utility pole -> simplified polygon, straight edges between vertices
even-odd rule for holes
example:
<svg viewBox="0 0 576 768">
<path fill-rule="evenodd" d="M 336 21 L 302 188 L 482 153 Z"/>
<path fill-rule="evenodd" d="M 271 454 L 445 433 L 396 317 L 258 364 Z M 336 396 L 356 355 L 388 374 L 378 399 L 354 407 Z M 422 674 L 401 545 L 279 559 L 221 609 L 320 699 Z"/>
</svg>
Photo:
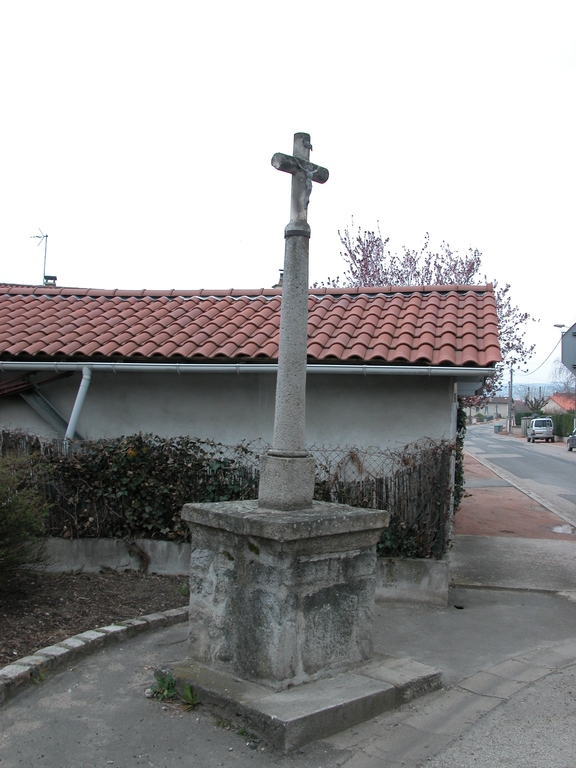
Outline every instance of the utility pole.
<svg viewBox="0 0 576 768">
<path fill-rule="evenodd" d="M 514 407 L 513 386 L 513 370 L 511 365 L 510 368 L 509 395 L 508 418 L 508 430 L 509 434 L 512 434 L 514 423 L 515 425 L 515 411 Z"/>
</svg>

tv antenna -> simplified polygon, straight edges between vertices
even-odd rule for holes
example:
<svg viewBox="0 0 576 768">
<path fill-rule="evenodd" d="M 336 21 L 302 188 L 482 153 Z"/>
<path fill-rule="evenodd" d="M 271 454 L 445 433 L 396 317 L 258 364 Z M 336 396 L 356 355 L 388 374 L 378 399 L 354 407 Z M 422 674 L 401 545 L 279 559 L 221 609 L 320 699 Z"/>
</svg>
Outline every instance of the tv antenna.
<svg viewBox="0 0 576 768">
<path fill-rule="evenodd" d="M 46 272 L 47 243 L 48 234 L 44 234 L 40 228 L 39 229 L 40 235 L 31 236 L 31 239 L 39 239 L 39 246 L 44 240 L 44 254 L 43 277 L 43 286 L 55 286 L 56 284 L 57 277 L 52 275 L 47 275 Z"/>
</svg>

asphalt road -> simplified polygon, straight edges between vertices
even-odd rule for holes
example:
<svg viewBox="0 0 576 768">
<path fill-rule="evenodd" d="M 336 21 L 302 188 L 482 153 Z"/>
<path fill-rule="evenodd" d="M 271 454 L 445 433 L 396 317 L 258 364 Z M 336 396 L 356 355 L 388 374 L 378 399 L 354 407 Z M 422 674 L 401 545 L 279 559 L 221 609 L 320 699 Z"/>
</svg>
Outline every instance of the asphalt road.
<svg viewBox="0 0 576 768">
<path fill-rule="evenodd" d="M 494 423 L 468 427 L 465 443 L 465 449 L 476 458 L 485 463 L 507 481 L 517 486 L 572 525 L 576 526 L 576 451 L 568 452 L 566 444 L 561 442 L 549 443 L 541 442 L 529 443 L 523 438 L 494 433 Z"/>
</svg>

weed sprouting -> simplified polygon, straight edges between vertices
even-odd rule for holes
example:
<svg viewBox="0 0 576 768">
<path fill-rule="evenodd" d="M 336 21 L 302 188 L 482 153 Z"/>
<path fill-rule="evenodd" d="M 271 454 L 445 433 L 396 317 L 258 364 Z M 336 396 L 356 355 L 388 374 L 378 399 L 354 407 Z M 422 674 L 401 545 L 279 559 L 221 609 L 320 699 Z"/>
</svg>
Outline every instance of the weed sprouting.
<svg viewBox="0 0 576 768">
<path fill-rule="evenodd" d="M 182 709 L 185 711 L 189 711 L 193 709 L 200 703 L 196 693 L 194 689 L 188 684 L 184 684 L 183 688 L 183 692 L 181 697 L 182 705 Z"/>
<path fill-rule="evenodd" d="M 175 684 L 176 686 L 175 680 L 171 672 L 163 670 L 156 670 L 155 673 L 156 682 L 151 689 L 153 692 L 155 698 L 159 701 L 173 698 L 177 695 Z"/>
</svg>

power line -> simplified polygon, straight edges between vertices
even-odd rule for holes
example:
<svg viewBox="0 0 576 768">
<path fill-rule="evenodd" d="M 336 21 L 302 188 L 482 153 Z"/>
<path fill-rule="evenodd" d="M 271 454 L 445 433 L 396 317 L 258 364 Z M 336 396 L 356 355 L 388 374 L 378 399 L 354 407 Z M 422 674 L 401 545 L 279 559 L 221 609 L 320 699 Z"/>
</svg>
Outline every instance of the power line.
<svg viewBox="0 0 576 768">
<path fill-rule="evenodd" d="M 556 350 L 562 340 L 560 339 L 556 344 L 545 360 L 535 369 L 531 372 L 523 373 L 517 371 L 515 375 L 524 376 L 530 376 L 537 372 L 549 359 Z"/>
</svg>

